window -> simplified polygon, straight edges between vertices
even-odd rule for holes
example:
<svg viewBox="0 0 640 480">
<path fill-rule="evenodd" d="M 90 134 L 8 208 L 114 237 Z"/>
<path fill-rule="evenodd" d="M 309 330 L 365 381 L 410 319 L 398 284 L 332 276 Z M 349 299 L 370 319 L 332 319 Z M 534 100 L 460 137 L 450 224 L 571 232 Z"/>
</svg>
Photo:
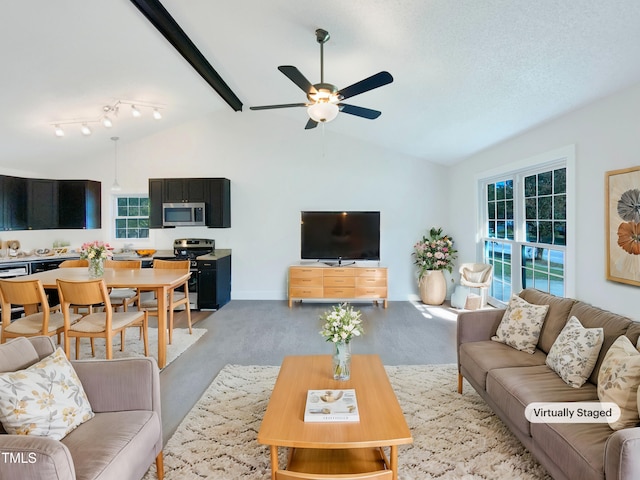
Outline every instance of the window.
<svg viewBox="0 0 640 480">
<path fill-rule="evenodd" d="M 523 288 L 535 288 L 560 296 L 567 295 L 567 239 L 571 240 L 571 234 L 568 230 L 567 199 L 567 158 L 545 163 L 536 162 L 539 166 L 531 166 L 514 171 L 501 173 L 479 181 L 482 196 L 480 216 L 483 220 L 480 233 L 483 262 L 492 264 L 494 269 L 492 283 L 489 293 L 492 303 L 506 303 L 512 294 Z"/>
<path fill-rule="evenodd" d="M 149 198 L 146 196 L 135 196 L 130 195 L 126 196 L 115 196 L 115 239 L 145 239 L 149 238 Z"/>
</svg>

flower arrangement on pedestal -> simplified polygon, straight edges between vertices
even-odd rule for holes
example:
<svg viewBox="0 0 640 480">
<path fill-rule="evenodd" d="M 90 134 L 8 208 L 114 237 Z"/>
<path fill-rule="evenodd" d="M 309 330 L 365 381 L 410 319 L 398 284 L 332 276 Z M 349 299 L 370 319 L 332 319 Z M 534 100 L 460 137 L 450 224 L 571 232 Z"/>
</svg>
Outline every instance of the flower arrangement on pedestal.
<svg viewBox="0 0 640 480">
<path fill-rule="evenodd" d="M 350 377 L 351 341 L 353 337 L 361 336 L 364 332 L 362 326 L 361 313 L 346 303 L 337 306 L 333 306 L 331 310 L 323 313 L 320 318 L 324 322 L 320 333 L 325 339 L 325 340 L 334 344 L 333 365 L 333 375 L 335 380 L 348 380 Z"/>
<path fill-rule="evenodd" d="M 90 277 L 95 278 L 102 277 L 104 273 L 104 261 L 112 256 L 112 252 L 113 248 L 107 243 L 99 241 L 85 242 L 80 248 L 80 257 L 83 259 L 87 259 L 89 263 L 89 273 Z"/>
<path fill-rule="evenodd" d="M 444 301 L 446 294 L 446 283 L 442 274 L 442 270 L 446 270 L 451 273 L 453 268 L 453 262 L 457 257 L 457 251 L 453 247 L 453 241 L 452 237 L 442 234 L 442 228 L 432 227 L 428 236 L 423 236 L 421 240 L 414 245 L 414 250 L 413 254 L 415 258 L 414 264 L 418 266 L 418 284 L 420 288 L 421 297 L 424 303 L 440 305 Z"/>
</svg>

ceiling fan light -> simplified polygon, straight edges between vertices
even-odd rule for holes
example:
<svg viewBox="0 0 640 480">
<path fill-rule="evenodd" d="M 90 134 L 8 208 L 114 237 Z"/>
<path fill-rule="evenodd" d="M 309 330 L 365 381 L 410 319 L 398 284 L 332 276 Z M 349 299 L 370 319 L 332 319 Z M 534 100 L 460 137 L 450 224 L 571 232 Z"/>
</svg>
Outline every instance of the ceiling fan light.
<svg viewBox="0 0 640 480">
<path fill-rule="evenodd" d="M 307 111 L 310 118 L 315 121 L 320 123 L 324 123 L 329 122 L 335 119 L 339 112 L 339 108 L 337 104 L 324 102 L 320 102 L 312 105 L 308 107 Z"/>
</svg>

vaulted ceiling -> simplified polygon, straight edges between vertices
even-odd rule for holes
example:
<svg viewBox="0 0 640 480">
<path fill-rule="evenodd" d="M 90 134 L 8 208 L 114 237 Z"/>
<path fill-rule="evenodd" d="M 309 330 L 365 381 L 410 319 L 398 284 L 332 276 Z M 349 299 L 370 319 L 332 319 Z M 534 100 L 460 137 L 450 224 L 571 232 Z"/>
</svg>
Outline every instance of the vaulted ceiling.
<svg viewBox="0 0 640 480">
<path fill-rule="evenodd" d="M 91 1 L 82 0 L 22 1 L 3 5 L 0 129 L 0 167 L 37 169 L 39 165 L 111 150 L 108 139 L 116 134 L 131 140 L 186 122 L 213 115 L 255 116 L 267 122 L 282 122 L 284 128 L 303 129 L 308 118 L 304 108 L 250 111 L 249 106 L 305 102 L 305 94 L 276 68 L 280 65 L 295 65 L 313 84 L 320 81 L 320 49 L 313 32 L 320 27 L 330 31 L 331 38 L 324 48 L 325 81 L 342 88 L 385 69 L 393 75 L 394 83 L 349 99 L 350 104 L 383 111 L 377 120 L 367 120 L 342 113 L 325 128 L 412 156 L 447 165 L 590 102 L 640 82 L 640 3 L 636 0 L 540 0 L 457 0 L 322 0 L 245 0 L 229 1 L 191 0 L 161 0 L 163 5 L 243 103 L 242 112 L 234 112 L 190 66 L 129 0 Z M 69 125 L 64 139 L 54 137 L 52 124 L 98 119 L 104 106 L 120 100 L 163 105 L 164 120 L 132 119 L 121 111 L 111 130 L 95 124 L 93 136 L 84 139 L 75 125 Z M 320 128 L 305 133 L 318 136 Z"/>
</svg>

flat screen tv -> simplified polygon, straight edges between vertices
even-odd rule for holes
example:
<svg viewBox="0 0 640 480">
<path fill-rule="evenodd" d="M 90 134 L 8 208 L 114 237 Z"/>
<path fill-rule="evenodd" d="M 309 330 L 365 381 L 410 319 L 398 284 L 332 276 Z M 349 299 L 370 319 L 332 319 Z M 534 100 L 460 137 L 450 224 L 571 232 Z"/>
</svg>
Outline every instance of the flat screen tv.
<svg viewBox="0 0 640 480">
<path fill-rule="evenodd" d="M 340 264 L 342 260 L 380 260 L 380 212 L 368 211 L 352 211 L 342 212 L 320 211 L 302 211 L 301 216 L 301 259 L 337 260 Z"/>
</svg>

